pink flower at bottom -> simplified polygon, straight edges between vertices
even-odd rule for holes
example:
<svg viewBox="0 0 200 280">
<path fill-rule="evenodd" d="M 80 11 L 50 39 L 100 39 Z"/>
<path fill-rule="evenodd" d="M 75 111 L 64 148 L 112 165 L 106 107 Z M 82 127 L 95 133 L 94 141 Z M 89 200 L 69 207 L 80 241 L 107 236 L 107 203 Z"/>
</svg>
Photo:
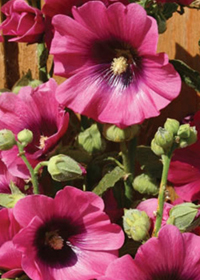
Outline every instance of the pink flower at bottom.
<svg viewBox="0 0 200 280">
<path fill-rule="evenodd" d="M 200 268 L 200 237 L 192 233 L 185 233 L 181 234 L 179 230 L 174 226 L 170 225 L 166 225 L 160 230 L 158 238 L 154 237 L 150 239 L 138 249 L 135 259 L 132 259 L 128 254 L 116 260 L 108 266 L 105 276 L 98 278 L 98 280 L 175 280 L 199 280 L 200 278 L 199 274 Z"/>
<path fill-rule="evenodd" d="M 119 226 L 111 223 L 107 215 L 103 212 L 104 204 L 101 198 L 90 192 L 85 192 L 69 186 L 58 192 L 54 199 L 41 195 L 30 195 L 18 201 L 14 208 L 14 216 L 23 228 L 14 238 L 14 243 L 18 249 L 22 254 L 22 267 L 25 272 L 31 279 L 38 280 L 89 280 L 103 275 L 109 263 L 117 258 L 118 250 L 122 245 L 124 240 L 124 236 L 123 232 Z"/>
<path fill-rule="evenodd" d="M 0 270 L 2 270 L 3 271 L 2 278 L 13 278 L 19 276 L 23 271 L 21 267 L 21 260 L 22 256 L 21 252 L 17 250 L 13 243 L 13 240 L 12 240 L 15 235 L 21 228 L 17 221 L 15 219 L 13 215 L 13 211 L 10 209 L 1 209 L 0 212 Z"/>
<path fill-rule="evenodd" d="M 69 78 L 59 86 L 56 92 L 56 98 L 60 103 L 76 112 L 92 118 L 99 122 L 106 123 L 111 123 L 123 128 L 143 121 L 148 118 L 159 115 L 159 110 L 168 105 L 173 99 L 177 97 L 180 91 L 181 81 L 179 75 L 170 63 L 166 54 L 162 53 L 156 54 L 158 35 L 158 30 L 156 22 L 152 17 L 147 16 L 146 12 L 140 5 L 133 3 L 125 6 L 121 3 L 114 3 L 107 8 L 101 1 L 91 1 L 78 8 L 74 6 L 72 11 L 74 19 L 64 15 L 55 15 L 52 22 L 55 28 L 55 32 L 50 51 L 54 56 L 55 68 L 55 74 Z"/>
</svg>

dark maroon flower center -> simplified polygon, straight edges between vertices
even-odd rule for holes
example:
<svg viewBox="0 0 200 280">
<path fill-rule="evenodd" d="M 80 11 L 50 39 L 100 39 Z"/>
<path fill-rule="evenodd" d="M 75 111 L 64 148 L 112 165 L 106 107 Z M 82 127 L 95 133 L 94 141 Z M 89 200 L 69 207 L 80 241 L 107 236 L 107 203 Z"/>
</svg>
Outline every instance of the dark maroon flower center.
<svg viewBox="0 0 200 280">
<path fill-rule="evenodd" d="M 99 73 L 104 81 L 110 86 L 119 86 L 119 83 L 123 88 L 129 86 L 131 82 L 136 81 L 137 77 L 140 75 L 142 67 L 141 59 L 138 55 L 136 50 L 128 43 L 120 40 L 112 39 L 114 40 L 96 41 L 94 42 L 92 48 L 92 60 L 97 66 L 98 64 L 100 69 Z"/>
<path fill-rule="evenodd" d="M 70 238 L 74 235 L 79 233 L 83 233 L 85 230 L 83 225 L 75 225 L 66 219 L 59 218 L 55 219 L 55 218 L 41 226 L 36 233 L 34 244 L 37 250 L 37 254 L 40 260 L 48 265 L 53 267 L 57 266 L 61 267 L 74 265 L 77 261 L 77 256 L 76 254 L 78 249 L 71 243 Z"/>
<path fill-rule="evenodd" d="M 155 273 L 151 276 L 151 280 L 197 280 L 197 278 L 194 274 L 189 272 L 188 275 L 183 274 L 180 270 L 181 269 L 174 269 L 171 271 L 161 271 L 157 273 Z"/>
</svg>

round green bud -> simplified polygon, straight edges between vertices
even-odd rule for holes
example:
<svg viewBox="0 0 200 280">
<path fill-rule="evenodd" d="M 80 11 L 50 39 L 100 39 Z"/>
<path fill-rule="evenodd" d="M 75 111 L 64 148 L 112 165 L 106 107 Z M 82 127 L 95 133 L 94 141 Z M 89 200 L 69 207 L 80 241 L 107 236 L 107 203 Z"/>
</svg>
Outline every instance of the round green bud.
<svg viewBox="0 0 200 280">
<path fill-rule="evenodd" d="M 79 134 L 77 140 L 78 146 L 82 149 L 90 154 L 93 154 L 101 152 L 104 150 L 105 150 L 106 145 L 105 141 L 106 142 L 101 135 L 98 128 L 97 124 L 93 124 L 87 129 Z"/>
<path fill-rule="evenodd" d="M 80 178 L 82 174 L 82 171 L 78 163 L 74 160 L 68 156 L 61 154 L 60 154 L 50 158 L 50 159 L 47 166 L 48 171 L 54 180 L 59 182 L 76 179 Z"/>
<path fill-rule="evenodd" d="M 156 144 L 156 142 L 154 138 L 151 142 L 151 149 L 157 156 L 161 156 L 165 154 L 165 152 L 163 148 Z"/>
<path fill-rule="evenodd" d="M 157 145 L 158 145 L 164 149 L 165 150 L 171 147 L 174 141 L 174 136 L 172 132 L 165 129 L 166 128 L 159 127 L 157 132 L 156 133 L 154 138 Z"/>
<path fill-rule="evenodd" d="M 125 212 L 123 218 L 123 224 L 124 230 L 129 238 L 131 238 L 136 241 L 140 241 L 145 240 L 148 236 L 151 225 L 151 223 L 150 219 L 146 213 L 145 211 L 141 211 L 136 209 L 128 209 L 130 210 L 125 209 Z"/>
<path fill-rule="evenodd" d="M 2 129 L 4 130 L 0 130 L 0 150 L 9 150 L 15 145 L 16 145 L 15 135 L 14 135 L 12 131 L 7 129 Z"/>
<path fill-rule="evenodd" d="M 133 188 L 140 193 L 143 194 L 153 195 L 154 196 L 158 194 L 159 188 L 157 183 L 155 179 L 151 177 L 147 174 L 145 174 L 143 173 L 142 175 L 136 176 L 133 182 Z"/>
<path fill-rule="evenodd" d="M 32 131 L 28 130 L 29 129 L 25 129 L 21 131 L 17 134 L 17 138 L 20 143 L 25 147 L 26 146 L 30 143 L 31 143 L 33 139 L 33 135 Z"/>
<path fill-rule="evenodd" d="M 180 126 L 178 130 L 177 134 L 181 139 L 185 139 L 189 138 L 190 134 L 190 125 L 188 124 L 184 124 Z"/>
<path fill-rule="evenodd" d="M 184 148 L 195 143 L 197 140 L 197 132 L 196 127 L 190 127 L 190 134 L 188 138 L 180 138 L 179 143 L 179 148 Z"/>
<path fill-rule="evenodd" d="M 177 205 L 172 208 L 169 213 L 169 219 L 167 220 L 167 224 L 172 224 L 178 227 L 181 231 L 185 231 L 192 223 L 198 211 L 198 206 L 192 203 L 183 203 L 178 205 Z"/>
<path fill-rule="evenodd" d="M 110 124 L 104 124 L 103 127 L 103 134 L 106 139 L 113 142 L 121 142 L 128 141 L 132 139 L 138 134 L 139 130 L 139 125 L 136 125 L 130 126 L 124 129 L 122 129 L 114 125 Z"/>
<path fill-rule="evenodd" d="M 179 121 L 175 120 L 176 119 L 167 118 L 166 123 L 165 121 L 164 128 L 168 131 L 169 131 L 173 133 L 173 135 L 176 135 L 178 131 L 180 125 Z"/>
</svg>

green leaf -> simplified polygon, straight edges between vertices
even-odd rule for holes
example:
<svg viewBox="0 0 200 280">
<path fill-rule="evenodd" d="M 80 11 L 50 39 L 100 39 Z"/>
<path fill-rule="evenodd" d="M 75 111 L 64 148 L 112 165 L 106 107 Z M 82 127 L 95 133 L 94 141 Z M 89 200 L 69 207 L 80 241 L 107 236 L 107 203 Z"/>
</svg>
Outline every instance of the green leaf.
<svg viewBox="0 0 200 280">
<path fill-rule="evenodd" d="M 182 80 L 189 86 L 199 92 L 200 92 L 200 73 L 197 71 L 193 69 L 186 64 L 180 60 L 177 60 L 173 59 L 175 60 L 170 60 L 170 62 L 174 67 L 176 70 L 180 75 Z"/>
<path fill-rule="evenodd" d="M 113 187 L 114 187 L 115 183 L 119 181 L 119 180 L 125 176 L 125 172 L 119 167 L 117 165 L 111 172 L 106 174 L 101 180 L 98 184 L 92 191 L 98 195 L 102 195 L 108 188 Z"/>
<path fill-rule="evenodd" d="M 141 169 L 145 171 L 145 173 L 149 173 L 152 177 L 159 178 L 161 177 L 162 169 L 162 163 L 159 157 L 154 154 L 149 146 L 142 146 L 142 145 L 137 147 L 136 156 L 136 158 L 139 162 L 141 166 Z"/>
<path fill-rule="evenodd" d="M 163 11 L 162 12 L 165 18 L 168 19 L 172 17 L 174 12 L 176 12 L 178 7 L 178 4 L 174 3 L 165 3 L 163 7 Z"/>
</svg>

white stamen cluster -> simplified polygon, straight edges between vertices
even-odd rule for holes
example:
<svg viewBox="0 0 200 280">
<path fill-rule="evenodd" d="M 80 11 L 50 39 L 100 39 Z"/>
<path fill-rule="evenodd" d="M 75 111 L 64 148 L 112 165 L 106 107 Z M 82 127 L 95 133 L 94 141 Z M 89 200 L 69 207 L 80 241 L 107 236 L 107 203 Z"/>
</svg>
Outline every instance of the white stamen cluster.
<svg viewBox="0 0 200 280">
<path fill-rule="evenodd" d="M 119 56 L 121 57 L 115 58 L 113 60 L 111 66 L 111 70 L 113 71 L 114 75 L 120 75 L 125 72 L 126 72 L 128 66 L 127 59 L 123 56 Z"/>
</svg>

